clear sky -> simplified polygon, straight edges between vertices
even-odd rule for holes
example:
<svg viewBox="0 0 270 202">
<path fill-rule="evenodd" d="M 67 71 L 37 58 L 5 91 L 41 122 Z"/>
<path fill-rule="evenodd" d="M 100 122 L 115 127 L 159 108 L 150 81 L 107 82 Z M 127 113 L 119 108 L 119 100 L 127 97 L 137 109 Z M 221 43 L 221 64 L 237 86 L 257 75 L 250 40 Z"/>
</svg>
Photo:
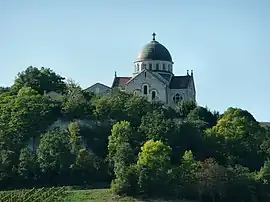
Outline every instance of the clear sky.
<svg viewBox="0 0 270 202">
<path fill-rule="evenodd" d="M 30 65 L 38 67 L 44 66 L 51 69 L 65 77 L 74 79 L 85 88 L 99 81 L 110 86 L 116 70 L 119 76 L 131 76 L 133 69 L 133 63 L 141 47 L 150 41 L 152 32 L 158 33 L 156 39 L 168 48 L 174 60 L 174 74 L 179 75 L 186 74 L 187 69 L 194 70 L 197 94 L 197 100 L 199 104 L 222 112 L 230 106 L 243 108 L 249 111 L 260 121 L 270 121 L 270 0 L 138 0 L 134 1 L 124 0 L 18 0 L 0 0 L 0 86 L 11 85 L 17 73 L 25 69 Z"/>
</svg>

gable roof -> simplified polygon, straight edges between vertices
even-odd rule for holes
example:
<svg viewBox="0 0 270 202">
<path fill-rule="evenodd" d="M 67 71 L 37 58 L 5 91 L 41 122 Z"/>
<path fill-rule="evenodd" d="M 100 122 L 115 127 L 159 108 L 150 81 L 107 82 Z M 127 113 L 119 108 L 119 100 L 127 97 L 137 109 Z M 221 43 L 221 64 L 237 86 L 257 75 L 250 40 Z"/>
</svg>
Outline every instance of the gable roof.
<svg viewBox="0 0 270 202">
<path fill-rule="evenodd" d="M 170 82 L 171 78 L 173 77 L 172 74 L 164 73 L 160 72 L 158 73 L 161 77 L 162 75 L 162 79 L 163 77 L 166 81 Z"/>
<path fill-rule="evenodd" d="M 168 85 L 168 81 L 163 78 L 162 76 L 157 73 L 150 71 L 149 71 L 145 69 L 143 70 L 133 77 L 129 77 L 131 78 L 126 82 L 126 84 L 130 82 L 137 77 L 145 73 L 146 72 L 150 74 L 161 82 L 167 85 Z"/>
<path fill-rule="evenodd" d="M 115 77 L 113 82 L 112 87 L 118 87 L 123 85 L 127 83 L 132 77 Z"/>
<path fill-rule="evenodd" d="M 188 86 L 192 78 L 191 76 L 187 75 L 185 76 L 173 76 L 170 83 L 169 88 L 172 89 L 183 89 L 188 88 Z"/>
<path fill-rule="evenodd" d="M 83 90 L 85 91 L 92 90 L 90 89 L 98 85 L 104 86 L 104 87 L 109 89 L 111 88 L 103 84 L 98 82 L 99 83 L 96 83 L 85 89 Z"/>
</svg>

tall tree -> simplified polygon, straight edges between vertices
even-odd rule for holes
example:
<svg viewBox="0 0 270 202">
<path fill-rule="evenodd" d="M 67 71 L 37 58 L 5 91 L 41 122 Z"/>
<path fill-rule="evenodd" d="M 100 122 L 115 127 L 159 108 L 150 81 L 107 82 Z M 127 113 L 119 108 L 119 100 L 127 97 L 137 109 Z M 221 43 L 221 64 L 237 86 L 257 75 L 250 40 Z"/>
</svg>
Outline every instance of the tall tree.
<svg viewBox="0 0 270 202">
<path fill-rule="evenodd" d="M 40 95 L 34 90 L 28 87 L 22 87 L 19 91 L 17 96 L 9 96 L 0 100 L 0 112 L 2 115 L 0 118 L 0 122 L 4 123 L 3 127 L 4 127 L 6 131 L 6 135 L 10 135 L 17 139 L 17 142 L 21 144 L 27 141 L 31 138 L 35 138 L 45 131 L 56 119 L 60 114 L 60 110 L 59 103 L 49 99 Z M 13 135 L 16 134 L 16 136 Z"/>
<path fill-rule="evenodd" d="M 18 74 L 12 87 L 12 90 L 17 92 L 23 87 L 30 87 L 35 90 L 41 94 L 44 94 L 44 92 L 48 92 L 52 91 L 56 92 L 61 93 L 66 89 L 66 85 L 64 82 L 64 78 L 54 72 L 50 69 L 46 68 L 43 67 L 39 69 L 35 67 L 30 66 L 25 70 L 21 72 Z"/>
<path fill-rule="evenodd" d="M 228 154 L 227 154 L 231 161 L 237 164 L 241 164 L 248 167 L 252 169 L 259 169 L 264 161 L 264 156 L 261 152 L 260 147 L 265 137 L 264 135 L 265 131 L 255 119 L 248 111 L 237 108 L 228 108 L 224 113 L 218 121 L 216 125 L 212 128 L 213 132 L 209 132 L 211 133 L 224 138 Z"/>
<path fill-rule="evenodd" d="M 149 141 L 150 139 L 157 140 L 168 141 L 168 137 L 174 132 L 175 125 L 173 120 L 168 117 L 166 117 L 163 111 L 154 110 L 153 112 L 149 112 L 144 116 L 142 117 L 141 124 L 139 127 L 139 132 L 143 133 Z"/>
<path fill-rule="evenodd" d="M 74 155 L 72 155 L 67 132 L 63 131 L 59 129 L 54 130 L 46 133 L 41 137 L 39 146 L 37 152 L 38 161 L 41 169 L 44 174 L 45 178 L 47 182 L 52 181 L 53 184 L 58 182 L 60 183 L 66 180 L 66 178 L 62 178 L 69 172 L 70 167 L 74 161 Z M 59 178 L 56 177 L 59 176 Z"/>
<path fill-rule="evenodd" d="M 63 115 L 65 119 L 69 120 L 78 119 L 85 119 L 91 117 L 92 114 L 93 116 L 93 107 L 91 101 L 91 97 L 86 93 L 77 85 L 74 83 L 70 82 L 68 85 L 66 93 L 61 98 L 62 103 L 61 110 Z"/>
<path fill-rule="evenodd" d="M 142 192 L 150 196 L 155 194 L 156 196 L 160 195 L 165 194 L 170 191 L 163 186 L 168 183 L 167 175 L 169 171 L 170 160 L 170 156 L 171 148 L 159 141 L 148 140 L 142 147 L 140 152 L 138 156 L 138 160 L 137 162 L 139 177 L 138 183 Z"/>
<path fill-rule="evenodd" d="M 109 138 L 108 148 L 110 161 L 113 163 L 115 178 L 112 183 L 112 189 L 115 193 L 120 194 L 126 193 L 129 194 L 133 193 L 132 188 L 134 189 L 134 186 L 130 186 L 133 180 L 131 180 L 130 176 L 134 175 L 131 171 L 132 171 L 130 166 L 134 160 L 134 156 L 133 151 L 129 142 L 132 135 L 132 130 L 129 122 L 125 121 L 122 121 L 117 123 L 113 126 L 112 133 L 112 134 Z"/>
<path fill-rule="evenodd" d="M 204 201 L 210 201 L 215 202 L 220 200 L 223 199 L 226 185 L 227 181 L 226 182 L 227 174 L 226 169 L 215 162 L 214 159 L 208 159 L 203 162 L 202 162 L 199 170 L 197 173 L 197 189 L 199 193 L 200 198 L 203 199 L 203 198 L 208 199 Z"/>
<path fill-rule="evenodd" d="M 187 117 L 190 120 L 195 120 L 193 121 L 199 120 L 204 121 L 207 125 L 207 127 L 211 127 L 215 125 L 216 125 L 219 115 L 217 112 L 213 112 L 213 113 L 208 109 L 204 107 L 198 106 L 191 111 L 190 112 Z"/>
</svg>

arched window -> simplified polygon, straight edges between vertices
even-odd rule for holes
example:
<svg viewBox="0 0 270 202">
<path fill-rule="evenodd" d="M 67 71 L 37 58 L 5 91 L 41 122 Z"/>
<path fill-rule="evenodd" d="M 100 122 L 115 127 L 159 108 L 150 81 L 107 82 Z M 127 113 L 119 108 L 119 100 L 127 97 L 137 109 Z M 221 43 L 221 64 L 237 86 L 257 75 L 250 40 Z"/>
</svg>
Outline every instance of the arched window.
<svg viewBox="0 0 270 202">
<path fill-rule="evenodd" d="M 166 70 L 165 65 L 164 63 L 163 66 L 163 70 Z"/>
<path fill-rule="evenodd" d="M 180 94 L 177 93 L 173 98 L 173 101 L 176 103 L 182 100 L 183 99 L 181 95 L 180 97 Z"/>
<path fill-rule="evenodd" d="M 156 70 L 159 70 L 159 64 L 157 62 L 156 66 Z"/>
<path fill-rule="evenodd" d="M 156 97 L 156 91 L 152 91 L 151 95 L 152 94 L 151 96 L 153 101 Z"/>
<path fill-rule="evenodd" d="M 149 86 L 145 85 L 143 87 L 143 94 L 146 95 L 148 94 L 148 87 Z"/>
<path fill-rule="evenodd" d="M 137 66 L 137 70 L 139 73 L 140 68 L 138 63 Z"/>
<path fill-rule="evenodd" d="M 142 64 L 142 70 L 146 69 L 146 64 Z"/>
<path fill-rule="evenodd" d="M 150 63 L 149 66 L 149 70 L 152 70 L 152 63 Z"/>
</svg>

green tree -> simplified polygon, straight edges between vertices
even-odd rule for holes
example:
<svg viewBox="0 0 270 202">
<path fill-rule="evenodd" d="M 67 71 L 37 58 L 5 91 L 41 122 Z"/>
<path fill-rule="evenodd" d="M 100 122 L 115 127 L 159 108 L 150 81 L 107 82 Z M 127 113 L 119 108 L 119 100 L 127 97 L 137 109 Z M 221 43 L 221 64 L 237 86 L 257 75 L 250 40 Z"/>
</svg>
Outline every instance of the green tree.
<svg viewBox="0 0 270 202">
<path fill-rule="evenodd" d="M 195 160 L 192 151 L 188 150 L 190 151 L 185 151 L 185 152 L 181 160 L 181 164 L 180 165 L 177 169 L 174 178 L 175 176 L 175 181 L 176 185 L 174 185 L 175 192 L 180 196 L 188 199 L 192 199 L 193 200 L 198 198 L 196 186 L 197 180 L 197 175 L 196 177 L 199 167 L 200 163 Z"/>
<path fill-rule="evenodd" d="M 116 122 L 125 120 L 129 120 L 128 117 L 127 113 L 125 111 L 125 105 L 132 96 L 131 94 L 125 92 L 117 91 L 113 91 L 109 99 L 109 105 L 110 111 L 109 118 L 116 121 Z"/>
<path fill-rule="evenodd" d="M 140 125 L 142 117 L 151 109 L 151 104 L 147 100 L 145 97 L 137 96 L 131 96 L 124 104 L 124 111 L 127 115 L 127 119 L 133 126 L 137 127 Z"/>
<path fill-rule="evenodd" d="M 69 142 L 71 146 L 71 150 L 73 153 L 77 153 L 82 147 L 81 136 L 80 132 L 80 128 L 79 124 L 75 122 L 71 122 L 68 126 L 68 128 Z"/>
<path fill-rule="evenodd" d="M 259 169 L 263 163 L 264 159 L 264 156 L 260 148 L 265 136 L 264 135 L 264 130 L 251 114 L 247 111 L 236 108 L 230 108 L 226 110 L 215 126 L 209 130 L 213 130 L 211 133 L 224 138 L 225 144 L 227 151 L 227 156 L 233 164 L 239 164 L 247 166 L 253 170 L 255 169 Z"/>
<path fill-rule="evenodd" d="M 197 173 L 197 189 L 201 200 L 206 201 L 210 201 L 215 202 L 220 200 L 224 198 L 225 194 L 225 189 L 227 181 L 227 173 L 226 168 L 223 167 L 217 164 L 214 160 L 215 159 L 208 159 L 201 163 L 201 164 L 199 169 Z"/>
<path fill-rule="evenodd" d="M 169 145 L 172 149 L 172 163 L 178 165 L 180 156 L 183 156 L 184 152 L 188 150 L 192 150 L 195 156 L 198 157 L 203 158 L 204 156 L 204 149 L 203 145 L 204 141 L 203 140 L 203 136 L 202 132 L 198 126 L 197 128 L 197 123 L 192 121 L 186 120 L 182 120 L 175 124 L 174 128 L 174 132 L 170 133 L 171 134 L 166 134 L 168 141 Z"/>
<path fill-rule="evenodd" d="M 93 152 L 89 151 L 85 148 L 80 148 L 77 152 L 75 163 L 71 165 L 73 172 L 73 182 L 77 184 L 81 184 L 82 182 L 85 184 L 93 183 L 100 179 L 101 173 L 101 171 L 105 172 L 100 168 L 104 165 L 102 165 L 102 160 L 96 156 Z"/>
<path fill-rule="evenodd" d="M 239 201 L 254 202 L 255 195 L 257 184 L 255 180 L 255 175 L 247 168 L 240 165 L 235 165 L 234 167 L 230 166 L 227 168 L 227 172 L 228 176 L 226 188 L 226 195 L 224 199 L 224 201 L 228 201 L 237 202 Z M 264 200 L 257 200 L 260 201 L 266 201 Z"/>
<path fill-rule="evenodd" d="M 269 131 L 266 130 L 265 135 L 264 141 L 263 139 L 261 146 L 260 147 L 260 148 L 263 153 L 265 153 L 266 156 L 270 156 L 270 135 Z"/>
<path fill-rule="evenodd" d="M 261 202 L 262 201 L 269 201 L 270 197 L 269 193 L 270 191 L 270 160 L 268 159 L 264 164 L 263 166 L 257 174 L 257 176 L 259 183 L 258 192 L 259 192 L 258 196 Z"/>
<path fill-rule="evenodd" d="M 37 94 L 36 95 L 36 91 L 26 87 L 21 89 L 16 96 L 6 96 L 0 97 L 0 125 L 5 132 L 3 135 L 6 143 L 8 139 L 10 144 L 8 147 L 17 148 L 18 153 L 23 146 L 31 137 L 33 144 L 33 149 L 35 149 L 35 145 L 36 139 L 41 133 L 45 132 L 50 125 L 59 117 L 60 113 L 59 103 Z"/>
<path fill-rule="evenodd" d="M 174 121 L 168 117 L 166 117 L 163 111 L 158 111 L 156 110 L 152 112 L 148 112 L 145 116 L 142 117 L 141 124 L 139 128 L 139 132 L 143 133 L 148 140 L 150 139 L 157 140 L 168 141 L 168 137 L 176 130 L 174 130 L 175 126 Z"/>
<path fill-rule="evenodd" d="M 93 112 L 96 119 L 104 121 L 105 120 L 109 120 L 110 118 L 110 113 L 111 111 L 109 103 L 109 99 L 105 96 L 97 97 L 99 96 L 94 96 L 92 100 L 93 102 L 94 108 Z"/>
<path fill-rule="evenodd" d="M 39 169 L 39 165 L 38 165 L 36 153 L 32 151 L 28 148 L 23 148 L 20 153 L 19 160 L 18 172 L 19 174 L 22 178 L 23 179 L 27 181 L 27 180 L 31 182 L 32 181 L 37 180 Z"/>
<path fill-rule="evenodd" d="M 95 107 L 94 112 L 95 115 L 98 120 L 113 120 L 116 122 L 125 120 L 130 122 L 132 126 L 133 126 L 137 127 L 140 123 L 142 116 L 146 114 L 150 109 L 151 108 L 151 104 L 144 98 L 139 96 L 134 96 L 131 94 L 125 92 L 113 91 L 110 97 L 104 96 L 96 96 L 94 100 L 93 101 Z"/>
<path fill-rule="evenodd" d="M 87 145 L 87 147 L 91 149 L 98 157 L 102 158 L 106 158 L 106 157 L 108 153 L 108 138 L 111 134 L 112 124 L 106 121 L 102 122 L 96 121 L 98 122 L 90 121 L 91 125 L 84 125 L 80 126 L 80 134 L 83 139 Z"/>
<path fill-rule="evenodd" d="M 203 144 L 203 157 L 202 159 L 210 158 L 211 157 L 215 159 L 218 163 L 223 165 L 226 164 L 234 164 L 234 156 L 230 152 L 227 146 L 228 142 L 226 140 L 224 136 L 218 134 L 212 128 L 204 131 L 203 138 L 204 139 Z"/>
<path fill-rule="evenodd" d="M 170 157 L 171 147 L 167 146 L 160 141 L 148 140 L 142 147 L 140 152 L 138 156 L 138 160 L 137 163 L 139 176 L 138 183 L 141 191 L 145 194 L 150 195 L 148 196 L 154 195 L 167 194 L 169 191 L 166 186 L 168 182 L 167 176 L 169 172 L 170 166 Z"/>
<path fill-rule="evenodd" d="M 194 101 L 190 100 L 182 100 L 182 101 L 177 103 L 176 110 L 179 114 L 181 117 L 186 118 L 191 111 L 195 109 L 197 105 L 196 104 Z"/>
<path fill-rule="evenodd" d="M 55 175 L 64 176 L 64 173 L 65 174 L 69 173 L 69 169 L 74 159 L 74 155 L 71 154 L 68 135 L 66 132 L 59 129 L 54 129 L 56 130 L 52 131 L 46 133 L 41 137 L 39 146 L 37 152 L 38 161 L 40 165 L 40 167 L 42 171 L 45 175 L 47 180 L 52 180 L 52 184 L 56 180 Z M 61 183 L 61 178 L 57 178 Z"/>
<path fill-rule="evenodd" d="M 61 110 L 63 115 L 65 119 L 71 120 L 76 119 L 83 119 L 91 117 L 92 114 L 93 116 L 93 109 L 94 109 L 91 102 L 91 96 L 84 92 L 80 87 L 75 84 L 70 84 L 68 85 L 67 92 L 62 97 L 62 103 Z"/>
<path fill-rule="evenodd" d="M 23 97 L 27 96 L 25 97 L 30 96 L 28 97 L 33 96 L 37 96 L 38 94 L 38 92 L 30 87 L 23 87 L 18 91 L 17 96 L 19 97 Z"/>
<path fill-rule="evenodd" d="M 117 123 L 112 127 L 111 136 L 109 136 L 108 149 L 108 153 L 110 160 L 114 161 L 114 157 L 117 151 L 118 146 L 123 143 L 129 143 L 129 141 L 132 136 L 132 129 L 129 122 L 125 121 L 122 121 Z"/>
<path fill-rule="evenodd" d="M 17 170 L 16 166 L 18 165 L 18 156 L 15 152 L 11 150 L 7 150 L 1 149 L 0 152 L 0 188 L 5 188 L 14 185 L 14 180 L 16 183 L 16 174 Z"/>
<path fill-rule="evenodd" d="M 129 122 L 125 121 L 122 121 L 115 124 L 112 129 L 112 134 L 109 138 L 108 148 L 110 161 L 113 163 L 115 178 L 112 182 L 111 187 L 114 192 L 118 194 L 132 194 L 136 191 L 131 189 L 135 189 L 134 185 L 134 173 L 131 165 L 133 161 L 134 157 L 133 151 L 129 142 L 132 135 L 132 130 Z"/>
<path fill-rule="evenodd" d="M 66 86 L 64 82 L 64 78 L 54 72 L 50 69 L 46 68 L 43 67 L 39 69 L 35 67 L 30 66 L 24 71 L 18 74 L 12 87 L 12 90 L 17 92 L 23 87 L 30 87 L 35 90 L 41 94 L 44 94 L 44 92 L 48 92 L 52 91 L 60 93 L 64 92 Z"/>
<path fill-rule="evenodd" d="M 197 121 L 195 120 L 200 120 L 206 123 L 208 128 L 216 125 L 219 115 L 217 112 L 213 112 L 213 113 L 208 109 L 204 107 L 198 106 L 192 110 L 187 116 L 187 119 Z"/>
</svg>

